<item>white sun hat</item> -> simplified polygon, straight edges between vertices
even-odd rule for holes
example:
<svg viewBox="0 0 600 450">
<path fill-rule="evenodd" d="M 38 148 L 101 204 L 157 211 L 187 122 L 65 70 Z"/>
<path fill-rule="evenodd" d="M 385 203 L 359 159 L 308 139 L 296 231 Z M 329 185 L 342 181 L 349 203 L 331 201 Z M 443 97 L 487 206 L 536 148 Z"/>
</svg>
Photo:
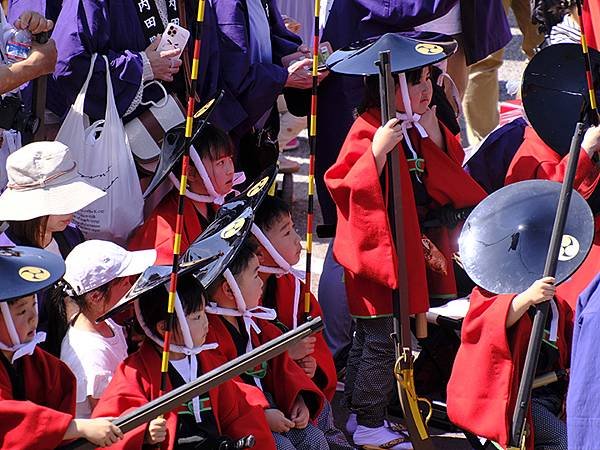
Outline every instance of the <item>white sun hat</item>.
<svg viewBox="0 0 600 450">
<path fill-rule="evenodd" d="M 112 242 L 100 240 L 89 240 L 78 245 L 70 252 L 65 261 L 66 271 L 63 278 L 73 290 L 74 295 L 78 296 L 93 290 L 117 278 L 140 274 L 155 263 L 157 254 L 155 249 L 136 251 L 128 251 Z"/>
<path fill-rule="evenodd" d="M 0 196 L 0 220 L 22 221 L 49 215 L 58 215 L 71 214 L 76 212 L 105 195 L 105 192 L 86 183 L 80 174 L 67 146 L 57 141 L 43 141 L 29 144 L 14 152 L 7 158 L 6 165 L 8 180 L 7 188 Z"/>
</svg>

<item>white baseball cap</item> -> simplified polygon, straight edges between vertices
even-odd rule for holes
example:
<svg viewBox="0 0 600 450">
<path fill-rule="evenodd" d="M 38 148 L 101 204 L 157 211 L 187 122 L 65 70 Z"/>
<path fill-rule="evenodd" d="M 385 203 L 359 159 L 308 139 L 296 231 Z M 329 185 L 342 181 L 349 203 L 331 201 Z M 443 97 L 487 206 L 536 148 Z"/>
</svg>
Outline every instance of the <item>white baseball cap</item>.
<svg viewBox="0 0 600 450">
<path fill-rule="evenodd" d="M 47 215 L 59 215 L 75 213 L 100 198 L 106 195 L 103 191 L 87 183 L 82 176 L 78 173 L 77 166 L 68 147 L 60 142 L 34 142 L 23 147 L 10 155 L 6 162 L 6 170 L 8 178 L 7 188 L 0 196 L 0 220 L 8 220 L 23 221 Z"/>
<path fill-rule="evenodd" d="M 65 259 L 66 271 L 63 278 L 71 287 L 77 296 L 82 295 L 99 287 L 117 278 L 139 274 L 155 263 L 157 255 L 156 250 L 128 251 L 110 241 L 96 240 L 90 240 L 77 245 Z"/>
</svg>

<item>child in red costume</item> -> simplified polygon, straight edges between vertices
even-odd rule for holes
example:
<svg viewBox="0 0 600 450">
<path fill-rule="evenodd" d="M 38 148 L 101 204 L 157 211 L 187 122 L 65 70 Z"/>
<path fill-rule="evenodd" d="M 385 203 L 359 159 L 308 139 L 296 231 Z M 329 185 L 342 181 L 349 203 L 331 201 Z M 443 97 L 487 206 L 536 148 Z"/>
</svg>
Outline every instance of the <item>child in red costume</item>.
<svg viewBox="0 0 600 450">
<path fill-rule="evenodd" d="M 595 216 L 595 238 L 591 250 L 581 266 L 572 276 L 557 288 L 558 294 L 568 302 L 574 310 L 578 297 L 594 278 L 600 270 L 600 214 L 600 189 L 599 185 L 600 177 L 600 165 L 597 158 L 600 151 L 600 127 L 591 127 L 585 133 L 581 146 L 581 150 L 574 182 L 574 187 L 588 202 Z M 525 139 L 514 156 L 508 170 L 505 180 L 505 184 L 509 184 L 530 179 L 543 179 L 559 182 L 563 181 L 568 163 L 568 155 L 562 157 L 542 140 L 532 127 L 527 127 L 525 133 Z"/>
<path fill-rule="evenodd" d="M 214 218 L 214 212 L 223 201 L 224 197 L 232 191 L 233 185 L 239 181 L 240 175 L 234 173 L 233 156 L 233 145 L 228 135 L 223 131 L 207 123 L 204 130 L 196 140 L 190 152 L 191 163 L 188 170 L 188 186 L 186 195 L 189 199 L 184 206 L 184 227 L 182 233 L 181 252 L 185 251 Z M 174 233 L 177 217 L 179 177 L 181 173 L 181 164 L 175 166 L 169 177 L 175 187 L 162 200 L 144 224 L 133 233 L 128 246 L 129 250 L 157 249 L 157 264 L 171 264 L 172 258 Z"/>
<path fill-rule="evenodd" d="M 464 153 L 459 142 L 436 117 L 435 108 L 430 108 L 432 89 L 429 66 L 397 76 L 396 99 L 398 115 L 382 127 L 379 105 L 378 79 L 367 77 L 367 94 L 364 106 L 348 135 L 336 162 L 326 173 L 325 180 L 337 208 L 338 217 L 334 253 L 337 260 L 345 269 L 345 280 L 350 311 L 356 320 L 357 327 L 347 369 L 346 388 L 346 401 L 351 411 L 356 412 L 358 425 L 354 435 L 355 444 L 381 445 L 408 439 L 384 426 L 386 407 L 396 386 L 392 371 L 395 359 L 393 346 L 389 336 L 393 329 L 391 292 L 397 287 L 395 253 L 387 214 L 388 195 L 380 183 L 387 155 L 401 140 L 400 177 L 403 209 L 404 239 L 408 271 L 408 287 L 411 314 L 426 312 L 429 306 L 429 297 L 450 298 L 457 294 L 451 259 L 457 248 L 456 236 L 459 230 L 443 226 L 422 231 L 420 222 L 427 220 L 427 215 L 444 207 L 458 209 L 474 206 L 486 196 L 485 192 L 462 168 Z M 395 450 L 411 446 L 407 441 L 391 446 Z M 444 258 L 435 257 L 437 248 Z"/>
<path fill-rule="evenodd" d="M 448 415 L 455 424 L 477 435 L 493 440 L 505 448 L 508 444 L 512 416 L 532 325 L 532 321 L 527 312 L 530 307 L 553 298 L 556 290 L 553 278 L 547 277 L 533 283 L 530 288 L 518 295 L 511 294 L 495 295 L 476 287 L 471 294 L 469 310 L 462 327 L 461 346 L 456 357 L 447 390 Z M 533 429 L 527 439 L 527 449 L 567 450 L 566 423 L 560 419 L 567 386 L 565 382 L 558 382 L 533 390 L 528 420 Z M 556 342 L 552 342 L 552 336 L 543 342 L 537 369 L 538 375 L 569 366 L 570 351 L 573 328 L 573 311 L 567 302 L 555 296 L 559 312 Z"/>
<path fill-rule="evenodd" d="M 285 331 L 295 328 L 305 320 L 304 299 L 306 287 L 293 267 L 299 261 L 301 250 L 300 237 L 294 228 L 289 205 L 277 197 L 267 196 L 257 210 L 252 231 L 260 246 L 257 253 L 260 263 L 260 276 L 263 282 L 262 306 L 274 309 L 277 313 L 277 320 Z M 289 355 L 325 394 L 326 400 L 325 406 L 317 421 L 318 428 L 323 431 L 331 449 L 351 449 L 343 433 L 334 426 L 331 404 L 337 385 L 337 376 L 333 358 L 321 331 L 288 350 Z M 311 292 L 309 317 L 322 317 L 321 309 L 317 300 Z"/>
<path fill-rule="evenodd" d="M 219 349 L 226 359 L 230 360 L 281 334 L 280 330 L 267 320 L 274 320 L 276 316 L 275 311 L 258 306 L 262 292 L 262 281 L 258 272 L 259 264 L 252 247 L 248 245 L 243 247 L 221 278 L 214 282 L 209 290 L 210 297 L 214 302 L 208 307 L 210 328 L 208 339 L 219 343 Z M 311 423 L 309 419 L 315 419 L 321 411 L 324 399 L 323 394 L 286 352 L 241 377 L 245 382 L 261 388 L 270 402 L 270 406 L 265 413 L 278 449 L 283 450 L 303 449 L 312 450 L 325 450 L 329 447 L 322 432 Z"/>
<path fill-rule="evenodd" d="M 0 292 L 6 293 L 15 287 L 4 285 L 4 280 L 10 280 L 11 271 L 16 266 L 23 281 L 27 278 L 22 270 L 39 271 L 40 278 L 30 280 L 29 292 L 24 291 L 16 297 L 0 299 L 0 447 L 9 449 L 54 449 L 66 440 L 84 438 L 98 446 L 103 447 L 118 441 L 123 436 L 120 430 L 107 419 L 74 419 L 75 411 L 76 389 L 75 377 L 63 362 L 36 346 L 45 339 L 45 333 L 37 332 L 38 315 L 36 290 L 44 288 L 56 281 L 52 266 L 61 266 L 64 273 L 64 264 L 61 258 L 45 251 L 23 247 L 5 247 L 0 252 L 0 265 L 4 277 L 0 277 Z M 31 250 L 35 251 L 35 267 L 25 266 L 18 269 L 19 263 L 14 264 L 21 256 Z M 51 266 L 44 266 L 44 259 L 55 259 Z"/>
<path fill-rule="evenodd" d="M 172 411 L 126 434 L 124 440 L 112 448 L 140 448 L 144 445 L 159 445 L 163 449 L 174 449 L 217 448 L 221 434 L 236 440 L 253 434 L 259 448 L 275 450 L 275 446 L 263 413 L 266 402 L 259 391 L 232 380 L 217 386 L 201 397 L 197 397 L 176 411 Z M 141 406 L 159 396 L 161 376 L 161 342 L 164 335 L 168 297 L 165 289 L 160 287 L 155 291 L 141 295 L 136 312 L 147 337 L 138 351 L 131 355 L 120 365 L 94 411 L 94 416 L 119 416 L 131 409 Z M 179 279 L 177 296 L 185 315 L 185 325 L 177 319 L 171 345 L 168 391 L 194 379 L 203 372 L 207 372 L 223 364 L 225 360 L 209 345 L 204 345 L 208 327 L 202 290 L 191 276 L 184 276 Z M 186 344 L 186 334 L 191 340 L 190 345 Z"/>
</svg>

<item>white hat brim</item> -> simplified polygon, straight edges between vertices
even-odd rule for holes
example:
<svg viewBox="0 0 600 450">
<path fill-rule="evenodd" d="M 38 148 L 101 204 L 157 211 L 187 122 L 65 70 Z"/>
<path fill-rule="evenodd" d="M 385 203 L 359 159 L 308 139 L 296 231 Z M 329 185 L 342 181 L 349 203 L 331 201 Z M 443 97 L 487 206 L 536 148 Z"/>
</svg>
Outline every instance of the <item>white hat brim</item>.
<svg viewBox="0 0 600 450">
<path fill-rule="evenodd" d="M 146 269 L 154 264 L 157 258 L 157 252 L 154 248 L 149 250 L 134 251 L 128 252 L 130 260 L 117 275 L 117 277 L 123 277 L 140 274 L 146 270 Z"/>
<path fill-rule="evenodd" d="M 105 195 L 105 192 L 82 181 L 75 181 L 64 185 L 43 187 L 29 190 L 22 190 L 8 189 L 0 195 L 0 220 L 23 221 L 49 215 L 60 215 L 73 214 L 87 206 Z"/>
</svg>

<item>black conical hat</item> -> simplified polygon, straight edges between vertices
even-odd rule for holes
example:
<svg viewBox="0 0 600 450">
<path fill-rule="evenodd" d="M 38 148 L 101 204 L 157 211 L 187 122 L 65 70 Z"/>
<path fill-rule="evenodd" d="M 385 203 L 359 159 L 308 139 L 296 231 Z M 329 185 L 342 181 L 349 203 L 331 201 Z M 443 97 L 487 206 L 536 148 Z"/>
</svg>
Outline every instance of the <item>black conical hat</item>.
<svg viewBox="0 0 600 450">
<path fill-rule="evenodd" d="M 192 274 L 202 282 L 210 283 L 224 271 L 245 240 L 251 228 L 253 217 L 253 212 L 250 206 L 241 211 L 237 210 L 217 217 L 180 257 L 178 269 L 178 276 Z M 98 322 L 116 314 L 124 309 L 140 296 L 157 288 L 165 285 L 169 282 L 172 266 L 161 265 L 163 266 L 152 266 L 145 270 L 124 297 L 106 313 L 97 319 Z"/>
<path fill-rule="evenodd" d="M 0 247 L 0 301 L 8 301 L 35 293 L 53 284 L 63 276 L 65 271 L 65 265 L 63 259 L 59 256 L 41 249 L 21 246 L 11 246 L 9 247 Z"/>
<path fill-rule="evenodd" d="M 185 129 L 185 121 L 167 131 L 164 138 L 159 158 L 159 163 L 151 181 L 143 195 L 145 199 L 163 182 L 183 155 L 186 148 Z M 212 113 L 223 97 L 223 91 L 220 91 L 218 95 L 205 104 L 194 116 L 195 120 L 191 141 L 194 142 L 202 132 L 208 123 Z"/>
<path fill-rule="evenodd" d="M 341 74 L 366 76 L 379 74 L 379 70 L 376 64 L 379 59 L 379 52 L 390 50 L 391 54 L 391 73 L 401 73 L 427 66 L 441 61 L 447 58 L 457 50 L 457 42 L 449 36 L 431 33 L 418 35 L 428 40 L 417 39 L 398 33 L 387 33 L 379 38 L 366 40 L 341 49 L 335 52 L 327 59 L 326 64 L 330 70 Z"/>
<path fill-rule="evenodd" d="M 249 206 L 254 212 L 259 207 L 266 195 L 269 195 L 269 191 L 273 188 L 278 170 L 277 165 L 272 165 L 267 168 L 242 192 L 236 196 L 230 199 L 222 205 L 217 213 L 217 217 L 229 210 L 241 211 Z"/>
<path fill-rule="evenodd" d="M 576 124 L 582 117 L 582 112 L 589 111 L 589 96 L 585 70 L 584 59 L 580 44 L 565 44 L 552 45 L 543 49 L 532 58 L 524 72 L 521 93 L 526 117 L 531 125 L 544 142 L 561 156 L 565 156 L 568 152 Z M 600 52 L 589 48 L 594 78 L 597 79 L 600 72 Z"/>
<path fill-rule="evenodd" d="M 478 204 L 466 221 L 459 239 L 460 258 L 467 273 L 476 284 L 493 293 L 519 293 L 524 291 L 536 280 L 542 278 L 561 188 L 560 183 L 543 180 L 530 180 L 509 185 L 495 192 Z M 594 231 L 594 223 L 591 209 L 581 195 L 574 191 L 571 200 L 555 277 L 557 284 L 568 278 L 582 263 L 591 247 Z"/>
</svg>

